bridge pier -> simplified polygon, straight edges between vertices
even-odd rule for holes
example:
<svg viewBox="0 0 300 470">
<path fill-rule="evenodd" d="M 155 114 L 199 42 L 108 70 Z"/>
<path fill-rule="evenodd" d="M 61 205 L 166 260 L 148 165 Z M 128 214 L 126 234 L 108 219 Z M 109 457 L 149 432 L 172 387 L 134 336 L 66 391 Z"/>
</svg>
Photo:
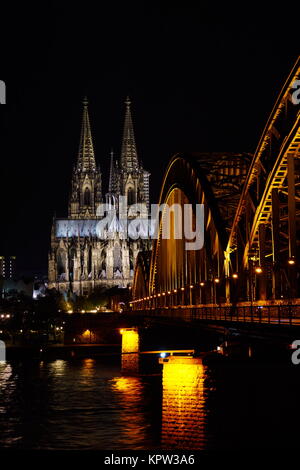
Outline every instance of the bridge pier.
<svg viewBox="0 0 300 470">
<path fill-rule="evenodd" d="M 139 371 L 139 358 L 140 338 L 138 328 L 121 328 L 120 332 L 122 336 L 122 347 L 121 351 L 122 357 L 121 367 L 122 373 L 130 375 L 131 374 L 137 374 Z"/>
<path fill-rule="evenodd" d="M 172 356 L 158 361 L 163 365 L 163 394 L 162 417 L 162 444 L 163 448 L 202 449 L 205 440 L 204 427 L 204 368 L 201 359 L 190 356 Z"/>
</svg>

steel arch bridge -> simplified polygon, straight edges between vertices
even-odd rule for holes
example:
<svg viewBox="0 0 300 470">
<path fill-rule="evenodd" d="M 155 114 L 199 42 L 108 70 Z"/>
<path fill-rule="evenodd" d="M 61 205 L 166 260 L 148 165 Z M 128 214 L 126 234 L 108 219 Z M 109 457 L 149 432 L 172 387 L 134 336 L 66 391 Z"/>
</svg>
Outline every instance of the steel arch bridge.
<svg viewBox="0 0 300 470">
<path fill-rule="evenodd" d="M 205 225 L 203 249 L 191 251 L 185 250 L 185 240 L 176 238 L 175 215 L 162 213 L 160 219 L 159 239 L 154 240 L 152 252 L 140 256 L 136 266 L 132 294 L 133 310 L 182 307 L 187 306 L 225 306 L 263 304 L 300 303 L 300 93 L 295 94 L 295 82 L 300 79 L 300 60 L 298 59 L 279 96 L 263 132 L 254 155 L 242 153 L 219 153 L 177 154 L 170 161 L 163 180 L 159 203 L 168 205 L 203 204 Z M 170 217 L 170 236 L 167 240 L 162 235 L 161 226 L 165 216 Z"/>
</svg>

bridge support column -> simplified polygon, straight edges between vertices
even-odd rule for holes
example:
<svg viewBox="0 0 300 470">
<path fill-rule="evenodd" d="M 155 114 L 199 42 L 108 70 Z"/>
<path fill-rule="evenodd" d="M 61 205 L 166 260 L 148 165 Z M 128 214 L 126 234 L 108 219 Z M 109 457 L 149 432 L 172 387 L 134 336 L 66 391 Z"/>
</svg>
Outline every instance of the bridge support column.
<svg viewBox="0 0 300 470">
<path fill-rule="evenodd" d="M 132 374 L 137 374 L 139 371 L 139 354 L 140 338 L 139 333 L 137 328 L 124 328 L 120 330 L 122 337 L 122 363 L 121 367 L 122 369 L 122 373 L 129 375 Z"/>
<path fill-rule="evenodd" d="M 201 358 L 194 358 L 190 356 L 171 356 L 158 361 L 163 365 L 163 394 L 162 417 L 162 448 L 168 448 L 201 449 L 204 439 L 204 395 L 203 391 L 204 387 L 204 370 Z"/>
</svg>

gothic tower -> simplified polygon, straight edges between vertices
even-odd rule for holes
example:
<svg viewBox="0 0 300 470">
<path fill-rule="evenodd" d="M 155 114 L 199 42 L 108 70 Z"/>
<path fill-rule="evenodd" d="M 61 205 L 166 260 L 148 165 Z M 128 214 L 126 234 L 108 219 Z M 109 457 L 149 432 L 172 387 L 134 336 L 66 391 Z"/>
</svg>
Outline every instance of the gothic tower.
<svg viewBox="0 0 300 470">
<path fill-rule="evenodd" d="M 134 204 L 138 202 L 145 202 L 149 207 L 149 179 L 150 173 L 143 169 L 142 164 L 139 163 L 136 146 L 130 107 L 131 102 L 128 96 L 125 102 L 126 106 L 125 120 L 123 134 L 120 163 L 120 185 L 119 190 L 121 194 L 127 196 L 128 205 Z"/>
<path fill-rule="evenodd" d="M 83 113 L 79 149 L 72 175 L 68 215 L 67 219 L 54 218 L 51 234 L 51 246 L 49 254 L 49 288 L 55 288 L 61 292 L 71 292 L 81 295 L 88 294 L 98 287 L 127 286 L 132 282 L 135 262 L 139 251 L 150 248 L 150 241 L 142 239 L 131 239 L 120 232 L 118 206 L 119 196 L 126 196 L 128 200 L 128 206 L 137 203 L 149 204 L 149 179 L 150 173 L 143 169 L 142 165 L 139 161 L 135 142 L 129 97 L 126 101 L 126 109 L 120 160 L 115 159 L 111 151 L 107 199 L 116 210 L 116 222 L 100 232 L 97 228 L 105 215 L 101 215 L 97 210 L 102 201 L 102 179 L 99 165 L 97 165 L 94 150 L 88 110 L 88 102 L 86 97 L 83 102 Z"/>
<path fill-rule="evenodd" d="M 75 165 L 73 171 L 71 187 L 71 194 L 69 204 L 69 218 L 88 218 L 95 217 L 98 204 L 102 201 L 101 176 L 100 167 L 96 165 L 94 150 L 91 131 L 88 109 L 88 102 L 86 97 L 83 102 L 83 114 L 79 150 L 76 164 Z"/>
</svg>

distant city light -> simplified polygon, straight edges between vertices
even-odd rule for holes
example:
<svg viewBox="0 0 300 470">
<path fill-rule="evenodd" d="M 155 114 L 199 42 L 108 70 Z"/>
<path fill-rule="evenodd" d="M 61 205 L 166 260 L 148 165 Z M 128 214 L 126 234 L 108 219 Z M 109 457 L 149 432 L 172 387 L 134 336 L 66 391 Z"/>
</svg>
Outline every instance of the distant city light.
<svg viewBox="0 0 300 470">
<path fill-rule="evenodd" d="M 160 357 L 163 358 L 165 358 L 167 354 L 165 352 L 161 352 L 163 353 L 160 353 Z"/>
</svg>

